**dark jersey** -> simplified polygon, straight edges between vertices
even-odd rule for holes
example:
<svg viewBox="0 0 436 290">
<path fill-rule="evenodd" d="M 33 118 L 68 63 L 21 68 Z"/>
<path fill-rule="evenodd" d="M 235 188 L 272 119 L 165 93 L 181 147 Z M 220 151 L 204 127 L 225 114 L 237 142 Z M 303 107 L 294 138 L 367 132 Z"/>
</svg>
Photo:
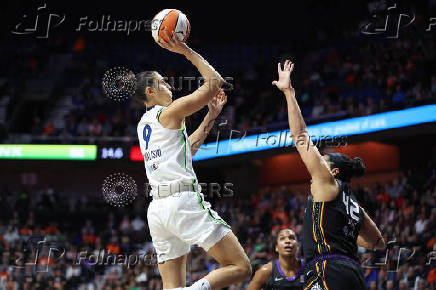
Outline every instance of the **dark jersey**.
<svg viewBox="0 0 436 290">
<path fill-rule="evenodd" d="M 301 260 L 300 270 L 295 276 L 291 277 L 286 277 L 281 268 L 278 259 L 273 261 L 272 262 L 272 272 L 269 280 L 266 285 L 266 290 L 283 290 L 287 289 L 296 290 L 303 289 L 304 283 L 304 276 L 302 275 L 303 267 L 303 263 Z"/>
<path fill-rule="evenodd" d="M 364 216 L 363 210 L 359 206 L 355 197 L 349 188 L 348 183 L 337 180 L 339 187 L 339 192 L 335 200 L 325 202 L 313 202 L 312 194 L 309 196 L 306 206 L 304 219 L 303 250 L 304 258 L 306 264 L 313 259 L 318 256 L 333 254 L 344 255 L 357 261 L 357 239 Z"/>
</svg>

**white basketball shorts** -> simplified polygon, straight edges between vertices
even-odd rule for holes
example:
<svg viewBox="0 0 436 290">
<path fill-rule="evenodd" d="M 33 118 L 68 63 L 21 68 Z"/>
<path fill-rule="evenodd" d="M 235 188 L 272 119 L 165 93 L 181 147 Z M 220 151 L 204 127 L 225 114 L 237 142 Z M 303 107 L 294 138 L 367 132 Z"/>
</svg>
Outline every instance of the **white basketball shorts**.
<svg viewBox="0 0 436 290">
<path fill-rule="evenodd" d="M 210 203 L 204 201 L 204 194 L 195 192 L 181 192 L 162 198 L 154 198 L 150 204 L 148 209 L 147 216 L 152 241 L 156 251 L 158 263 L 177 258 L 186 254 L 190 251 L 190 246 L 195 244 L 207 251 L 224 237 L 231 230 L 229 225 L 212 209 Z"/>
</svg>

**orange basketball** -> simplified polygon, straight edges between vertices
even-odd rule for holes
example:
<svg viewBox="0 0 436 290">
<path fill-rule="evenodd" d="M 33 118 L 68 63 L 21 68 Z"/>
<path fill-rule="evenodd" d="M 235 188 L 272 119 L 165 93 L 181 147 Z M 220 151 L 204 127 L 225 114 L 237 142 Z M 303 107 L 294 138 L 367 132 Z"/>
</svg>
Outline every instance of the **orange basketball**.
<svg viewBox="0 0 436 290">
<path fill-rule="evenodd" d="M 186 42 L 190 32 L 190 24 L 185 14 L 180 11 L 176 9 L 165 9 L 161 11 L 153 18 L 151 28 L 153 38 L 157 43 L 159 37 L 166 41 L 169 41 L 164 32 L 165 30 L 172 38 L 173 30 L 178 40 Z"/>
</svg>

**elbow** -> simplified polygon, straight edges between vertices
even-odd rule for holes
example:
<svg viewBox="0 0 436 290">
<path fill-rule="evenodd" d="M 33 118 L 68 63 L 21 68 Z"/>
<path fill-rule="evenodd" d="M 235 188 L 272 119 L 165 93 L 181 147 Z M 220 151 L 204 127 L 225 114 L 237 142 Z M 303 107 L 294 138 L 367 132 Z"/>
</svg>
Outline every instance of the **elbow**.
<svg viewBox="0 0 436 290">
<path fill-rule="evenodd" d="M 189 140 L 190 144 L 191 143 L 190 149 L 191 151 L 191 155 L 194 156 L 197 152 L 202 143 L 203 142 L 201 142 L 197 140 L 198 141 L 194 141 L 190 139 Z"/>
<path fill-rule="evenodd" d="M 386 243 L 384 238 L 382 237 L 380 237 L 377 242 L 375 246 L 375 249 L 378 250 L 385 250 L 386 248 Z"/>
<path fill-rule="evenodd" d="M 191 151 L 191 155 L 192 157 L 195 156 L 195 155 L 197 152 L 199 148 L 199 146 L 192 146 L 190 147 Z"/>
<path fill-rule="evenodd" d="M 386 249 L 386 242 L 384 238 L 381 238 L 380 245 L 380 250 L 382 250 Z"/>
<path fill-rule="evenodd" d="M 218 72 L 214 72 L 216 73 L 209 79 L 207 80 L 206 78 L 205 82 L 209 84 L 210 89 L 218 92 L 219 89 L 224 85 L 225 81 Z"/>
<path fill-rule="evenodd" d="M 217 84 L 217 86 L 220 88 L 224 85 L 225 81 L 218 73 Z"/>
</svg>

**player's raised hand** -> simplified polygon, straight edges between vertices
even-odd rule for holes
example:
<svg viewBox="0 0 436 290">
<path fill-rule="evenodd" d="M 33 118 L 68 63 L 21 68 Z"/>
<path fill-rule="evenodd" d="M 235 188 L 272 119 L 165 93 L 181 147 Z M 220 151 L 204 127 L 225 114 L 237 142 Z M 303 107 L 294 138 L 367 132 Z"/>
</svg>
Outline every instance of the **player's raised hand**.
<svg viewBox="0 0 436 290">
<path fill-rule="evenodd" d="M 220 113 L 221 112 L 223 107 L 226 103 L 227 101 L 227 97 L 223 90 L 224 89 L 220 89 L 216 96 L 210 101 L 208 105 L 209 113 L 210 114 L 212 118 L 216 118 Z"/>
<path fill-rule="evenodd" d="M 273 81 L 272 84 L 273 85 L 277 86 L 281 91 L 285 91 L 294 88 L 292 88 L 290 76 L 294 68 L 294 64 L 289 60 L 286 60 L 284 64 L 283 71 L 280 63 L 278 63 L 278 72 L 279 80 L 277 81 Z"/>
<path fill-rule="evenodd" d="M 162 47 L 172 52 L 181 54 L 185 55 L 189 50 L 189 48 L 186 44 L 186 43 L 179 41 L 175 34 L 173 30 L 173 35 L 171 38 L 166 30 L 164 33 L 168 39 L 168 43 L 163 39 L 159 37 L 158 41 L 157 43 Z"/>
</svg>

